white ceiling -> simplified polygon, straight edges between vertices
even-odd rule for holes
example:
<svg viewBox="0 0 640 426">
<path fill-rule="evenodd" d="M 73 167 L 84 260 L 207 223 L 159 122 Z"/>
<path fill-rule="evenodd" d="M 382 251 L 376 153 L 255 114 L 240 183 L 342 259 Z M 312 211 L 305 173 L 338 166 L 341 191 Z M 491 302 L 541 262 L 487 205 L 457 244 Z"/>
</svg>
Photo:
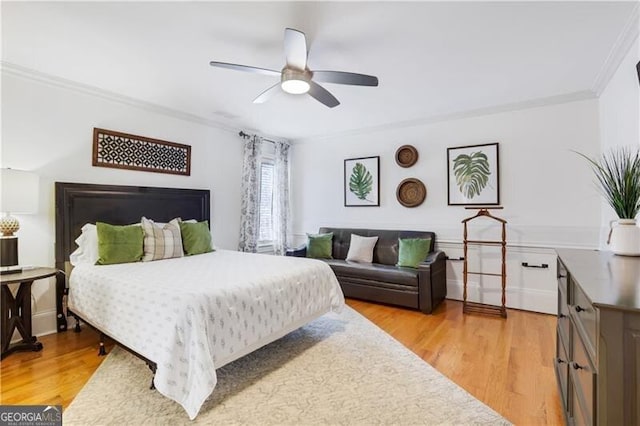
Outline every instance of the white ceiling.
<svg viewBox="0 0 640 426">
<path fill-rule="evenodd" d="M 423 2 L 419 3 L 347 2 L 257 3 L 183 2 L 102 3 L 92 2 L 2 2 L 2 60 L 7 65 L 15 65 L 124 95 L 234 127 L 295 139 L 304 139 L 514 103 L 593 90 L 599 74 L 637 4 L 633 2 Z M 330 110 L 308 96 L 282 94 L 263 105 L 252 104 L 253 98 L 278 80 L 271 77 L 209 67 L 210 59 L 280 70 L 284 64 L 282 41 L 285 26 L 305 31 L 310 49 L 308 62 L 311 69 L 338 70 L 377 75 L 381 85 L 376 88 L 324 84 L 342 103 Z"/>
</svg>

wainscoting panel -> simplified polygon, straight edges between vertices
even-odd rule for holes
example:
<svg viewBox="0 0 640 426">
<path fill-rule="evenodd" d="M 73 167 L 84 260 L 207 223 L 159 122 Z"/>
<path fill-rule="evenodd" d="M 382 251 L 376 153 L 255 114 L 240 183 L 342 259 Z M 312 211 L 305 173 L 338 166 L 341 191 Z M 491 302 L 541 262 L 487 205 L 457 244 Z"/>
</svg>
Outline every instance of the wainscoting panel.
<svg viewBox="0 0 640 426">
<path fill-rule="evenodd" d="M 507 246 L 506 271 L 506 307 L 551 314 L 555 314 L 557 310 L 556 251 L 549 248 Z M 463 245 L 459 243 L 440 243 L 437 248 L 447 253 L 447 281 L 448 299 L 463 300 Z M 493 276 L 469 275 L 468 282 L 468 300 L 483 303 L 501 305 L 501 278 Z M 469 246 L 467 254 L 469 272 L 501 273 L 501 247 Z"/>
</svg>

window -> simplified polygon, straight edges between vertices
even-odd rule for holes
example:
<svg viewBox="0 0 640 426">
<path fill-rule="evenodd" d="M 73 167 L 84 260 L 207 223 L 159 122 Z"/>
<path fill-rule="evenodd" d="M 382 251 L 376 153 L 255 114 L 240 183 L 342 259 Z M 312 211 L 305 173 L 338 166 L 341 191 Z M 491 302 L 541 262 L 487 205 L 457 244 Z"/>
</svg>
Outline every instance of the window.
<svg viewBox="0 0 640 426">
<path fill-rule="evenodd" d="M 263 159 L 260 164 L 260 189 L 259 212 L 259 233 L 258 244 L 261 246 L 271 245 L 273 240 L 273 199 L 274 167 L 273 161 L 269 159 Z"/>
</svg>

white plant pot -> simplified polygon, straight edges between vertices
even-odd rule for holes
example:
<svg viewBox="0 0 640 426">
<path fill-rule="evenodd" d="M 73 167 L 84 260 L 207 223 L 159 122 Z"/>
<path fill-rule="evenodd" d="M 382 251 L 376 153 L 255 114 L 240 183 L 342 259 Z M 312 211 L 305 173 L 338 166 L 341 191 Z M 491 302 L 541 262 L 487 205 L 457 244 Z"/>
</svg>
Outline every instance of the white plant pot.
<svg viewBox="0 0 640 426">
<path fill-rule="evenodd" d="M 615 297 L 616 302 L 624 304 L 632 303 L 637 299 L 640 288 L 640 262 L 636 258 L 625 256 L 612 256 L 607 261 L 609 276 L 612 282 L 617 284 L 613 287 L 617 293 Z"/>
<path fill-rule="evenodd" d="M 620 220 L 610 222 L 611 224 L 608 243 L 612 252 L 617 255 L 634 256 L 640 256 L 640 227 L 636 226 L 636 219 L 618 219 Z"/>
</svg>

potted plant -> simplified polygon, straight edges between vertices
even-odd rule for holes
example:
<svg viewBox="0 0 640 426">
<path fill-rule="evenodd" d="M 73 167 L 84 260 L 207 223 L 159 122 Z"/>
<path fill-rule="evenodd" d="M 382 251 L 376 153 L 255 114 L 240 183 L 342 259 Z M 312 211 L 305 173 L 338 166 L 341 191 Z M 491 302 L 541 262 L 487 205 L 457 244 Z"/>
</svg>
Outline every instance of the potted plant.
<svg viewBox="0 0 640 426">
<path fill-rule="evenodd" d="M 640 256 L 640 229 L 636 224 L 636 217 L 640 209 L 640 149 L 627 147 L 612 148 L 608 153 L 604 153 L 599 160 L 590 158 L 583 154 L 577 153 L 589 161 L 599 184 L 600 189 L 608 203 L 618 215 L 619 219 L 611 222 L 609 235 L 607 243 L 615 254 L 635 256 Z"/>
</svg>

